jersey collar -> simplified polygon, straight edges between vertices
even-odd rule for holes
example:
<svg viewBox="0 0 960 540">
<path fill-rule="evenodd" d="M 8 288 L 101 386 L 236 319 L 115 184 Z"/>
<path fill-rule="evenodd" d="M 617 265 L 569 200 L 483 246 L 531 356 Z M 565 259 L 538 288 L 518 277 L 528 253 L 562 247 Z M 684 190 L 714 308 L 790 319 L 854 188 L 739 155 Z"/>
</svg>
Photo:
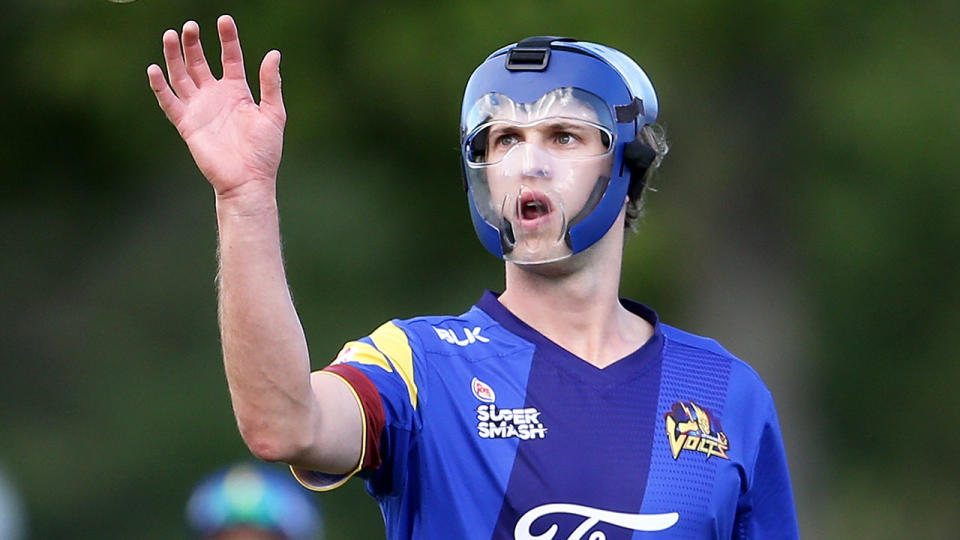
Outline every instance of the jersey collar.
<svg viewBox="0 0 960 540">
<path fill-rule="evenodd" d="M 631 312 L 643 318 L 653 326 L 655 332 L 648 341 L 635 351 L 602 369 L 596 367 L 563 348 L 531 327 L 501 304 L 498 299 L 500 293 L 487 290 L 475 305 L 506 330 L 534 345 L 541 354 L 549 356 L 560 366 L 582 379 L 606 385 L 622 382 L 647 370 L 660 360 L 664 339 L 658 316 L 655 311 L 643 304 L 627 299 L 620 298 L 621 304 Z"/>
</svg>

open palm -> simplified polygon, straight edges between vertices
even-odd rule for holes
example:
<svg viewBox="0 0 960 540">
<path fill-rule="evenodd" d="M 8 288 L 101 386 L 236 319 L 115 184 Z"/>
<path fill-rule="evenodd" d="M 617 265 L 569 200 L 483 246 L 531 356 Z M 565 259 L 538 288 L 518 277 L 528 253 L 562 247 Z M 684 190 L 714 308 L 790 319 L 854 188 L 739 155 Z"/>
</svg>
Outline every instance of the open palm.
<svg viewBox="0 0 960 540">
<path fill-rule="evenodd" d="M 273 191 L 281 155 L 283 134 L 286 117 L 281 94 L 279 69 L 280 55 L 278 51 L 270 51 L 264 58 L 260 67 L 261 100 L 259 104 L 254 101 L 246 80 L 241 49 L 236 26 L 232 18 L 224 14 L 217 22 L 222 53 L 223 75 L 218 81 L 212 74 L 199 41 L 199 26 L 191 20 L 184 25 L 181 39 L 173 29 L 163 34 L 163 49 L 169 80 L 168 84 L 160 67 L 155 64 L 148 67 L 147 72 L 150 85 L 162 109 L 181 135 L 201 171 L 211 184 L 219 197 L 227 197 L 250 188 L 265 188 Z"/>
</svg>

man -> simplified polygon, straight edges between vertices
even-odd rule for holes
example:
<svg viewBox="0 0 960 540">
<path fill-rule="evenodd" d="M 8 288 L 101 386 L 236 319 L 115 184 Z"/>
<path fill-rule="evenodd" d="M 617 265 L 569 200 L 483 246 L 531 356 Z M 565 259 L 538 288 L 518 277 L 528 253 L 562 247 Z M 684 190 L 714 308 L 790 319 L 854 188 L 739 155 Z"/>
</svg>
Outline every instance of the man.
<svg viewBox="0 0 960 540">
<path fill-rule="evenodd" d="M 12 484 L 2 468 L 0 468 L 0 539 L 9 540 L 19 540 L 27 536 L 27 530 L 23 505 L 18 492 Z"/>
<path fill-rule="evenodd" d="M 618 297 L 625 226 L 637 216 L 646 177 L 667 150 L 655 127 L 658 100 L 644 72 L 624 54 L 601 45 L 557 38 L 531 38 L 493 53 L 474 73 L 466 88 L 461 118 L 461 147 L 471 217 L 483 246 L 505 260 L 506 286 L 502 295 L 488 293 L 464 315 L 388 321 L 367 337 L 347 344 L 330 367 L 312 374 L 306 343 L 288 291 L 281 258 L 275 187 L 285 116 L 280 90 L 279 51 L 268 52 L 260 67 L 261 104 L 254 103 L 246 83 L 235 23 L 227 15 L 218 19 L 224 77 L 214 80 L 201 50 L 196 22 L 185 23 L 181 38 L 171 29 L 162 38 L 170 85 L 157 65 L 148 67 L 149 84 L 216 193 L 220 245 L 220 313 L 226 371 L 238 425 L 249 448 L 264 460 L 287 462 L 304 486 L 329 490 L 359 472 L 383 510 L 388 538 L 662 538 L 790 538 L 798 536 L 789 478 L 773 400 L 755 372 L 715 343 L 662 324 L 650 308 Z"/>
</svg>

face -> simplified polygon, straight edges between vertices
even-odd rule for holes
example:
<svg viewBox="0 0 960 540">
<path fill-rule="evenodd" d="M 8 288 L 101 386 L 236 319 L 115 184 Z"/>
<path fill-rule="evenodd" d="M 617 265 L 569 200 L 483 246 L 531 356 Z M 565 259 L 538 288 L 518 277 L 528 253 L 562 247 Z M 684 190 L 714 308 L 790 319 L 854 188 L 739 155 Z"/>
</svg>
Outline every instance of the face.
<svg viewBox="0 0 960 540">
<path fill-rule="evenodd" d="M 600 180 L 609 177 L 612 157 L 602 131 L 589 124 L 573 122 L 565 118 L 548 118 L 532 125 L 496 124 L 490 127 L 487 144 L 487 158 L 491 164 L 487 170 L 487 180 L 494 211 L 509 223 L 516 243 L 511 255 L 518 262 L 545 262 L 569 255 L 569 248 L 563 240 L 570 221 L 586 207 Z"/>
<path fill-rule="evenodd" d="M 489 94 L 479 101 L 471 112 L 474 127 L 466 138 L 467 176 L 479 210 L 486 220 L 500 230 L 505 259 L 520 264 L 547 262 L 569 257 L 571 250 L 565 241 L 568 228 L 584 210 L 590 212 L 603 193 L 611 173 L 614 139 L 611 117 L 599 114 L 607 110 L 599 98 L 573 88 L 562 88 L 549 92 L 532 103 L 517 103 L 500 94 Z"/>
<path fill-rule="evenodd" d="M 549 117 L 530 125 L 519 125 L 514 122 L 492 122 L 487 135 L 486 158 L 487 163 L 498 163 L 504 160 L 510 150 L 522 143 L 532 144 L 559 158 L 576 160 L 606 154 L 609 145 L 604 143 L 604 133 L 592 124 L 563 117 Z"/>
</svg>

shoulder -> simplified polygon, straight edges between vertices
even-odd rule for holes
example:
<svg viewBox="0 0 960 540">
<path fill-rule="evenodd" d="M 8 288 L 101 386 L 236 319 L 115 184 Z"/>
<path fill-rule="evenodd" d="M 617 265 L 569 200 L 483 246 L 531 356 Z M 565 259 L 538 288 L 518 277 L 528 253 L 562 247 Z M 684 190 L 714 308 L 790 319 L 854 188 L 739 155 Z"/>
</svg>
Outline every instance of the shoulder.
<svg viewBox="0 0 960 540">
<path fill-rule="evenodd" d="M 769 391 L 762 379 L 752 366 L 729 351 L 715 339 L 694 334 L 666 324 L 660 323 L 665 340 L 665 357 L 675 356 L 694 361 L 698 360 L 724 368 L 729 374 L 729 385 L 752 389 L 760 394 L 769 395 Z"/>
<path fill-rule="evenodd" d="M 753 367 L 723 347 L 717 340 L 697 335 L 662 324 L 665 341 L 662 365 L 665 379 L 676 393 L 673 397 L 693 400 L 699 405 L 705 406 L 720 419 L 730 446 L 752 470 L 762 436 L 769 426 L 779 429 L 773 396 L 765 383 Z M 693 398 L 682 397 L 688 395 L 697 397 Z"/>
<path fill-rule="evenodd" d="M 699 350 L 703 352 L 735 359 L 737 358 L 726 349 L 715 339 L 698 335 L 688 332 L 667 324 L 661 323 L 661 327 L 666 340 L 680 346 Z"/>
<path fill-rule="evenodd" d="M 507 330 L 480 308 L 475 306 L 463 313 L 458 315 L 427 315 L 404 319 L 394 319 L 385 323 L 371 334 L 370 338 L 377 342 L 378 334 L 392 334 L 403 340 L 405 345 L 409 347 L 416 358 L 436 355 L 447 356 L 468 356 L 476 358 L 486 356 L 500 356 L 519 347 L 529 345 Z"/>
<path fill-rule="evenodd" d="M 416 341 L 421 346 L 437 340 L 448 342 L 473 342 L 479 340 L 473 331 L 476 326 L 484 330 L 488 325 L 489 321 L 484 318 L 482 311 L 474 308 L 460 315 L 424 315 L 406 319 L 394 319 L 384 324 L 381 328 L 393 326 L 401 331 L 412 340 Z"/>
</svg>

